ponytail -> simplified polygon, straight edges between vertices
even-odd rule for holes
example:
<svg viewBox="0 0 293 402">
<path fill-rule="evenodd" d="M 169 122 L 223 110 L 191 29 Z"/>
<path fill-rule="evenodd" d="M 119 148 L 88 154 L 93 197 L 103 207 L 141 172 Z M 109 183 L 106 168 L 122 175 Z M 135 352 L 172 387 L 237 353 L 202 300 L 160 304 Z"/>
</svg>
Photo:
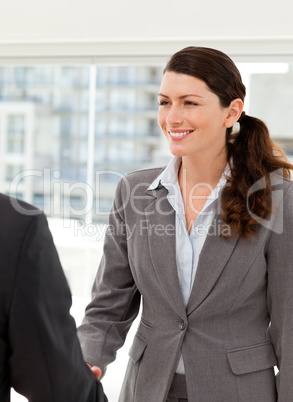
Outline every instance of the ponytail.
<svg viewBox="0 0 293 402">
<path fill-rule="evenodd" d="M 222 193 L 222 215 L 223 219 L 230 227 L 232 231 L 232 235 L 238 234 L 247 239 L 249 234 L 257 233 L 258 228 L 257 221 L 252 217 L 255 216 L 265 220 L 272 211 L 272 189 L 270 181 L 270 173 L 278 171 L 284 178 L 290 178 L 290 171 L 293 167 L 288 161 L 284 153 L 280 147 L 272 141 L 267 127 L 264 122 L 259 119 L 249 116 L 243 111 L 238 121 L 240 127 L 238 133 L 233 133 L 228 128 L 226 136 L 226 142 L 228 153 L 228 159 L 231 169 L 231 178 Z M 259 189 L 248 196 L 250 188 L 260 179 L 264 179 L 266 184 L 265 188 Z"/>
</svg>

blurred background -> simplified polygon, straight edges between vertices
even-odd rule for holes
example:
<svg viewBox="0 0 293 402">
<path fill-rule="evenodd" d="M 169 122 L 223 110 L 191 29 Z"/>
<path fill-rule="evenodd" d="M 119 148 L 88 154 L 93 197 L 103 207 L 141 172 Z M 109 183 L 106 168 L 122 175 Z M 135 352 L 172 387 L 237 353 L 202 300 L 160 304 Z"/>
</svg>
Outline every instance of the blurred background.
<svg viewBox="0 0 293 402">
<path fill-rule="evenodd" d="M 72 314 L 79 325 L 90 296 L 91 288 L 101 256 L 105 231 L 117 181 L 127 172 L 152 166 L 163 166 L 171 157 L 157 124 L 157 95 L 164 66 L 173 52 L 190 45 L 213 47 L 225 52 L 237 63 L 247 89 L 245 108 L 246 113 L 260 118 L 266 122 L 275 141 L 283 146 L 289 158 L 293 158 L 293 26 L 291 20 L 293 6 L 284 0 L 278 2 L 249 0 L 239 6 L 232 0 L 198 2 L 189 0 L 181 2 L 163 0 L 106 2 L 87 0 L 82 2 L 62 0 L 45 3 L 31 0 L 21 3 L 15 0 L 2 1 L 0 17 L 0 191 L 28 201 L 45 211 L 73 296 Z M 127 355 L 136 327 L 135 322 L 124 346 L 118 353 L 117 360 L 109 367 L 103 383 L 110 402 L 116 402 L 127 362 Z M 12 402 L 27 400 L 13 392 Z"/>
</svg>

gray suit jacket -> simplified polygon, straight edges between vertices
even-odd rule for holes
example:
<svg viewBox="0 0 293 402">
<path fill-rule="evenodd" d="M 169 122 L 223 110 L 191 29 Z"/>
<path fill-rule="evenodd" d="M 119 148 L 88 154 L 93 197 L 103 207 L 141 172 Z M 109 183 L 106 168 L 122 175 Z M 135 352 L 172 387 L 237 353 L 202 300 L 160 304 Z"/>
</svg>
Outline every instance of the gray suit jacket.
<svg viewBox="0 0 293 402">
<path fill-rule="evenodd" d="M 128 330 L 138 312 L 141 299 L 143 304 L 141 321 L 129 353 L 130 358 L 120 397 L 120 402 L 165 402 L 181 351 L 184 359 L 189 402 L 288 402 L 293 400 L 293 204 L 293 182 L 277 177 L 273 189 L 275 212 L 269 221 L 261 221 L 258 233 L 249 241 L 237 236 L 227 240 L 219 236 L 219 228 L 223 223 L 219 210 L 201 253 L 192 292 L 186 310 L 183 303 L 177 274 L 175 254 L 175 214 L 166 197 L 168 191 L 163 187 L 148 192 L 148 187 L 159 173 L 161 169 L 151 169 L 130 174 L 119 182 L 104 246 L 104 252 L 93 288 L 93 299 L 87 309 L 79 334 L 85 360 L 102 368 L 115 359 L 116 350 L 122 346 Z M 274 372 L 275 364 L 280 371 L 276 379 Z"/>
</svg>

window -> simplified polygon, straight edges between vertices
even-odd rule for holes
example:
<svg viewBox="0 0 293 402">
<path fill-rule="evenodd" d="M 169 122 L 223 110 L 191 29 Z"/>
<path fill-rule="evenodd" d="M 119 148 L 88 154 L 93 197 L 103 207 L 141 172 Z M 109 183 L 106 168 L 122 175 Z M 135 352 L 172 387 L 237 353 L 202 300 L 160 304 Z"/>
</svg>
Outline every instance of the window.
<svg viewBox="0 0 293 402">
<path fill-rule="evenodd" d="M 47 213 L 54 238 L 74 298 L 73 313 L 78 324 L 83 314 L 83 308 L 88 301 L 93 280 L 102 251 L 103 237 L 117 182 L 123 174 L 136 169 L 163 164 L 168 161 L 169 155 L 156 120 L 157 110 L 157 95 L 164 65 L 143 65 L 132 63 L 128 65 L 101 64 L 94 67 L 84 64 L 59 65 L 55 63 L 45 65 L 0 65 L 0 137 L 1 145 L 0 171 L 5 172 L 0 178 L 0 185 L 7 193 L 11 193 L 11 182 L 23 169 L 34 175 L 28 186 L 19 184 L 13 194 L 35 204 Z M 273 138 L 284 146 L 289 155 L 293 155 L 293 116 L 291 111 L 293 103 L 293 63 L 242 63 L 238 65 L 247 88 L 246 112 L 262 119 L 268 124 Z M 113 388 L 112 378 L 119 378 L 118 383 L 122 381 L 121 365 L 125 367 L 127 345 L 118 355 L 118 362 L 108 371 L 108 375 L 103 381 L 110 400 L 117 400 L 118 386 Z M 94 92 L 91 88 L 93 77 L 91 73 L 93 68 L 95 72 Z M 94 111 L 93 116 L 88 115 L 91 107 Z"/>
<path fill-rule="evenodd" d="M 23 165 L 19 164 L 12 164 L 14 165 L 7 164 L 6 167 L 6 180 L 8 181 L 12 181 L 19 173 L 23 171 Z"/>
</svg>

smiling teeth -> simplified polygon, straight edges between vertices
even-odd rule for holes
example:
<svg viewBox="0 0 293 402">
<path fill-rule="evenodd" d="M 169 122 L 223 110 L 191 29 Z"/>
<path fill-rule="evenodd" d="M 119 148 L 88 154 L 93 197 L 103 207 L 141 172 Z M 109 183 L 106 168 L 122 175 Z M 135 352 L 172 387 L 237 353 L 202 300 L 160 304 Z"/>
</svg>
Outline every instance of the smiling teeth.
<svg viewBox="0 0 293 402">
<path fill-rule="evenodd" d="M 169 130 L 169 134 L 173 137 L 181 137 L 188 134 L 192 132 L 194 130 L 190 130 L 192 131 L 188 131 L 179 133 L 174 133 L 170 131 Z"/>
</svg>

